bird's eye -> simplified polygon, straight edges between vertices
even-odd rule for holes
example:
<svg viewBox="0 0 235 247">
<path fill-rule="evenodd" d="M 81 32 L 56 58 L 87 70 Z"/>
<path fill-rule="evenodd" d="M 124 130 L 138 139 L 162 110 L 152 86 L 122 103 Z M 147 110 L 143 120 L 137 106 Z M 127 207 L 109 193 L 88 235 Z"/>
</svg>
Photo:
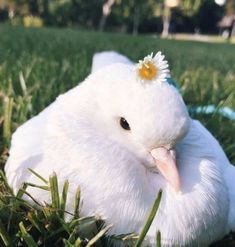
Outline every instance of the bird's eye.
<svg viewBox="0 0 235 247">
<path fill-rule="evenodd" d="M 126 130 L 130 130 L 130 128 L 129 124 L 125 118 L 121 117 L 120 120 L 120 124 L 122 128 Z"/>
</svg>

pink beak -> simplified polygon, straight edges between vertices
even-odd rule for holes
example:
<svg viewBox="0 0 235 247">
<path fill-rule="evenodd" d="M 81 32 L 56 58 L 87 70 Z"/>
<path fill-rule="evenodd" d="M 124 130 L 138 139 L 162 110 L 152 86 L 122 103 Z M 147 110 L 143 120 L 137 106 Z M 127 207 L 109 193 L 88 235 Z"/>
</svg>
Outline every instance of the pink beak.
<svg viewBox="0 0 235 247">
<path fill-rule="evenodd" d="M 167 150 L 166 148 L 162 147 L 151 150 L 151 154 L 155 160 L 155 164 L 158 169 L 163 176 L 169 183 L 174 189 L 177 192 L 179 192 L 181 188 L 180 179 L 176 163 L 176 157 L 175 150 L 171 149 L 172 150 Z"/>
</svg>

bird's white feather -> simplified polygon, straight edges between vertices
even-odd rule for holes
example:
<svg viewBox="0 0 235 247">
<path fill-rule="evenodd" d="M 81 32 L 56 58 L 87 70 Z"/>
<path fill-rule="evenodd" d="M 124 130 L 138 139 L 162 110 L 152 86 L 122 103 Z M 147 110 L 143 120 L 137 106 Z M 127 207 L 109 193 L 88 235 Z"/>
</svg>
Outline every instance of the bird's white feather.
<svg viewBox="0 0 235 247">
<path fill-rule="evenodd" d="M 114 51 L 103 51 L 105 52 L 101 52 L 97 53 L 93 56 L 92 63 L 91 71 L 92 73 L 99 70 L 100 69 L 109 65 L 111 65 L 117 63 L 128 64 L 128 65 L 132 64 L 132 61 L 127 58 L 127 57 Z"/>
<path fill-rule="evenodd" d="M 231 165 L 225 169 L 224 174 L 225 179 L 229 194 L 229 200 L 230 204 L 229 209 L 228 226 L 228 230 L 233 231 L 235 231 L 235 181 L 234 183 L 235 175 L 235 167 Z"/>
</svg>

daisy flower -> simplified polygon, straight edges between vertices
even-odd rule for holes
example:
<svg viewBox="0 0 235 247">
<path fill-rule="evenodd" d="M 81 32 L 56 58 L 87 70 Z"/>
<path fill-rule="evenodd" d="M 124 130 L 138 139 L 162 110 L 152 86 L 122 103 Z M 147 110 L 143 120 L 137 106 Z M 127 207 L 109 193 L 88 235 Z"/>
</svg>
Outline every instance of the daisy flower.
<svg viewBox="0 0 235 247">
<path fill-rule="evenodd" d="M 140 82 L 146 83 L 150 81 L 155 81 L 159 83 L 162 83 L 166 81 L 166 78 L 170 76 L 169 70 L 168 67 L 168 63 L 165 59 L 164 61 L 165 56 L 160 52 L 158 52 L 153 58 L 153 53 L 147 56 L 142 60 L 140 60 L 136 67 L 137 71 L 138 78 L 142 81 Z"/>
</svg>

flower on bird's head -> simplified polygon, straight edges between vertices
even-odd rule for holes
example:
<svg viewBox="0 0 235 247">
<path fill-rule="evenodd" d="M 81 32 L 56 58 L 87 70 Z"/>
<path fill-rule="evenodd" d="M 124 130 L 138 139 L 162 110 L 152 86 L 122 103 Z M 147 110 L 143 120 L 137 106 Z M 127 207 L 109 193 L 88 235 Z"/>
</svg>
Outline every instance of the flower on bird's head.
<svg viewBox="0 0 235 247">
<path fill-rule="evenodd" d="M 166 80 L 170 75 L 168 67 L 168 63 L 165 59 L 164 61 L 165 56 L 160 52 L 158 52 L 153 58 L 153 53 L 152 53 L 144 58 L 143 60 L 139 60 L 139 63 L 136 65 L 138 78 L 139 80 L 140 78 L 141 82 L 145 83 L 153 81 L 160 83 L 165 82 Z"/>
</svg>

